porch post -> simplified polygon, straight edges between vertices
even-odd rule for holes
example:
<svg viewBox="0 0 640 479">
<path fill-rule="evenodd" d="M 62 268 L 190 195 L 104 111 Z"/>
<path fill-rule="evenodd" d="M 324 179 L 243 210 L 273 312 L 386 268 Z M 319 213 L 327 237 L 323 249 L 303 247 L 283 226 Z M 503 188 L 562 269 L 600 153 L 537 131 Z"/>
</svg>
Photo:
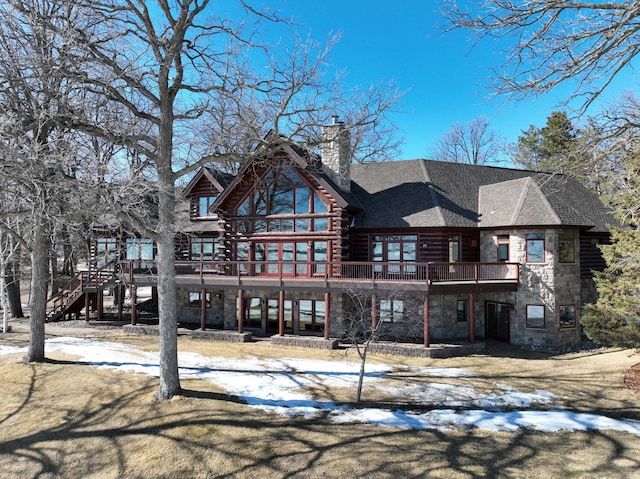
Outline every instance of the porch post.
<svg viewBox="0 0 640 479">
<path fill-rule="evenodd" d="M 377 302 L 378 298 L 376 294 L 374 293 L 371 298 L 372 302 L 371 309 L 372 329 L 372 335 L 375 333 L 373 333 L 376 329 L 378 324 L 378 306 Z M 372 341 L 376 341 L 376 337 L 374 336 Z"/>
<path fill-rule="evenodd" d="M 469 302 L 468 300 L 469 306 L 468 316 L 469 330 L 469 340 L 471 343 L 475 342 L 475 293 L 469 293 Z"/>
<path fill-rule="evenodd" d="M 117 299 L 114 298 L 114 301 L 116 301 L 117 309 L 117 317 L 118 321 L 123 321 L 123 309 L 124 285 L 119 281 L 115 287 L 114 293 Z"/>
<path fill-rule="evenodd" d="M 329 292 L 325 292 L 324 295 L 325 306 L 324 317 L 324 339 L 329 341 L 330 337 L 330 299 L 331 295 Z"/>
<path fill-rule="evenodd" d="M 424 347 L 430 347 L 429 328 L 429 297 L 427 293 L 424 298 L 423 303 L 423 307 L 424 329 Z"/>
<path fill-rule="evenodd" d="M 284 312 L 284 301 L 285 295 L 282 289 L 279 293 L 279 299 L 278 316 L 279 330 L 278 334 L 281 336 L 284 336 L 285 327 Z"/>
<path fill-rule="evenodd" d="M 90 304 L 91 306 L 89 294 L 84 288 L 84 300 L 85 306 L 84 304 L 85 312 L 85 320 L 88 322 L 90 318 Z"/>
<path fill-rule="evenodd" d="M 239 289 L 237 296 L 238 300 L 237 317 L 237 328 L 239 333 L 243 333 L 243 326 L 245 314 L 244 291 L 245 290 Z"/>
<path fill-rule="evenodd" d="M 137 286 L 132 284 L 131 287 L 131 325 L 136 325 L 137 323 Z"/>
<path fill-rule="evenodd" d="M 206 289 L 201 289 L 200 296 L 200 323 L 201 329 L 202 331 L 206 330 Z"/>
<path fill-rule="evenodd" d="M 97 293 L 97 320 L 99 321 L 103 320 L 104 306 L 104 291 L 100 288 Z"/>
</svg>

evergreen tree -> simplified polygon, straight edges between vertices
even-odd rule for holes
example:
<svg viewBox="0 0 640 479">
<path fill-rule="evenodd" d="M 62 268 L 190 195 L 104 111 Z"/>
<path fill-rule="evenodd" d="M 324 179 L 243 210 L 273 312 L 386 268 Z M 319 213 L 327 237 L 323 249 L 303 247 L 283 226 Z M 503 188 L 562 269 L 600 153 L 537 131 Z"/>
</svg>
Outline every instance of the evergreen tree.
<svg viewBox="0 0 640 479">
<path fill-rule="evenodd" d="M 547 118 L 546 126 L 539 128 L 533 125 L 519 136 L 513 155 L 513 161 L 518 165 L 530 170 L 564 173 L 570 173 L 575 170 L 581 161 L 580 131 L 575 128 L 565 112 L 555 111 Z"/>
<path fill-rule="evenodd" d="M 597 303 L 585 306 L 581 322 L 588 337 L 597 342 L 614 346 L 640 348 L 640 231 L 638 227 L 640 219 L 640 156 L 638 152 L 627 158 L 623 190 L 615 196 L 614 203 L 619 218 L 627 227 L 612 228 L 612 244 L 600 246 L 607 265 L 605 271 L 596 275 L 596 281 L 599 297 Z"/>
</svg>

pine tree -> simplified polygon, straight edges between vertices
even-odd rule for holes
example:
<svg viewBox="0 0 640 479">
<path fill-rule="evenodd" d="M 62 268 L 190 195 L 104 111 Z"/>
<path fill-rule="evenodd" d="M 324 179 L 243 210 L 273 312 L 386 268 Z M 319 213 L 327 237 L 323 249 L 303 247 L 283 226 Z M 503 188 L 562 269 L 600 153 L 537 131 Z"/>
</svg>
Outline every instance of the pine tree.
<svg viewBox="0 0 640 479">
<path fill-rule="evenodd" d="M 627 159 L 623 191 L 616 196 L 614 203 L 620 219 L 626 226 L 612 229 L 612 244 L 600 246 L 607 265 L 605 271 L 596 275 L 596 281 L 599 297 L 596 303 L 585 307 L 581 321 L 584 329 L 589 338 L 599 343 L 622 347 L 640 348 L 640 231 L 638 227 L 640 219 L 640 155 L 637 153 Z"/>
<path fill-rule="evenodd" d="M 576 165 L 580 160 L 580 131 L 575 128 L 565 112 L 555 111 L 547 118 L 546 126 L 539 128 L 532 125 L 518 137 L 513 156 L 514 163 L 532 170 L 562 173 L 569 173 L 574 170 Z"/>
</svg>

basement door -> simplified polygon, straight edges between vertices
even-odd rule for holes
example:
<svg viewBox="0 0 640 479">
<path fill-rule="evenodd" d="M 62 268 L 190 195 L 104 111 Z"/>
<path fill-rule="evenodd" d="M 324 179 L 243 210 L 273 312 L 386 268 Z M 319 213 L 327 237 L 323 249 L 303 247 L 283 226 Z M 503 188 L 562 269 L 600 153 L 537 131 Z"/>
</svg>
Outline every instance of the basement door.
<svg viewBox="0 0 640 479">
<path fill-rule="evenodd" d="M 489 337 L 505 341 L 510 341 L 510 330 L 509 305 L 504 303 L 488 302 L 486 304 L 485 322 L 486 326 L 486 336 Z"/>
</svg>

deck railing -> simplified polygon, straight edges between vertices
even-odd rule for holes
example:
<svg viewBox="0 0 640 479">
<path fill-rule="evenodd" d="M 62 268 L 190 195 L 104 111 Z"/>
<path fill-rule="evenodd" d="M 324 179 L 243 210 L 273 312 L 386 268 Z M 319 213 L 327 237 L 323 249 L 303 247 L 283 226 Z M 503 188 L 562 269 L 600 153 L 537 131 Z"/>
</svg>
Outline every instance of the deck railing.
<svg viewBox="0 0 640 479">
<path fill-rule="evenodd" d="M 494 282 L 517 283 L 519 279 L 519 264 L 515 263 L 422 263 L 400 262 L 342 262 L 338 263 L 316 262 L 272 261 L 207 261 L 203 260 L 187 261 L 175 260 L 176 275 L 198 275 L 203 283 L 206 278 L 212 276 L 234 277 L 239 279 L 246 278 L 258 278 L 282 280 L 289 279 L 326 280 L 330 279 L 414 282 L 425 282 L 429 284 L 468 283 L 490 283 Z M 121 273 L 133 274 L 133 265 L 123 261 L 120 266 Z"/>
</svg>

